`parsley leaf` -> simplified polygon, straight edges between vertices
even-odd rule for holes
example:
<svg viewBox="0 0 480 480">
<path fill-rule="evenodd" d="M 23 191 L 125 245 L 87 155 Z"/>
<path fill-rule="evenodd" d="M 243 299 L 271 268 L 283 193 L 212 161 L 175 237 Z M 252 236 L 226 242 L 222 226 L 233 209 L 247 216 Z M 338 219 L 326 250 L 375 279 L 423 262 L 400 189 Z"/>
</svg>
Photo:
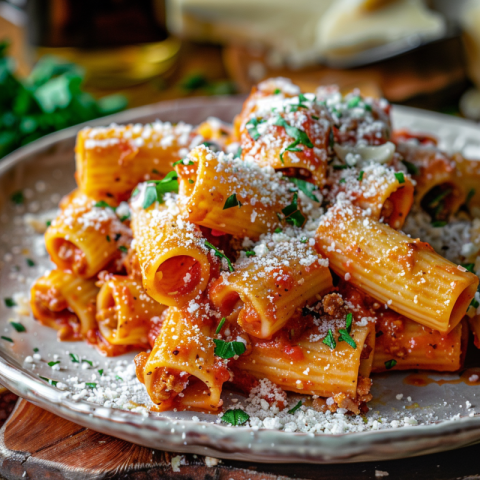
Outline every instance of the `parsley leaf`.
<svg viewBox="0 0 480 480">
<path fill-rule="evenodd" d="M 223 210 L 231 208 L 237 206 L 240 208 L 242 205 L 242 204 L 237 198 L 236 193 L 235 193 L 230 196 L 227 199 L 224 205 Z"/>
<path fill-rule="evenodd" d="M 297 148 L 297 146 L 299 143 L 298 139 L 285 148 L 280 154 L 280 159 L 283 165 L 284 163 L 284 159 L 283 157 L 284 153 L 288 151 L 293 152 L 300 152 L 303 150 L 299 148 Z"/>
<path fill-rule="evenodd" d="M 474 298 L 473 298 L 469 306 L 470 307 L 472 307 L 476 309 L 480 306 L 480 303 Z"/>
<path fill-rule="evenodd" d="M 348 333 L 349 334 L 350 334 L 352 326 L 353 317 L 352 313 L 348 312 L 346 316 L 346 329 Z"/>
<path fill-rule="evenodd" d="M 90 365 L 91 368 L 93 366 L 93 362 L 89 360 L 85 359 L 82 359 L 82 362 L 84 362 Z"/>
<path fill-rule="evenodd" d="M 34 261 L 32 259 L 28 258 L 26 258 L 26 262 L 29 267 L 34 267 L 36 265 Z"/>
<path fill-rule="evenodd" d="M 397 361 L 394 359 L 392 359 L 385 362 L 384 363 L 387 370 L 388 370 L 392 368 L 397 365 Z"/>
<path fill-rule="evenodd" d="M 339 184 L 344 184 L 346 183 L 346 179 L 345 178 L 341 178 L 339 181 Z"/>
<path fill-rule="evenodd" d="M 106 202 L 102 200 L 103 201 L 97 201 L 94 205 L 94 207 L 101 208 L 109 208 L 115 211 L 116 209 L 117 208 L 113 207 Z"/>
<path fill-rule="evenodd" d="M 6 307 L 10 308 L 18 305 L 16 303 L 12 298 L 4 298 L 4 302 Z"/>
<path fill-rule="evenodd" d="M 292 414 L 293 415 L 302 405 L 302 401 L 299 401 L 296 405 L 287 412 L 288 414 Z"/>
<path fill-rule="evenodd" d="M 428 205 L 430 207 L 434 207 L 439 204 L 442 200 L 452 193 L 452 189 L 446 189 L 434 198 Z"/>
<path fill-rule="evenodd" d="M 404 174 L 403 172 L 396 172 L 395 175 L 396 178 L 399 183 L 400 184 L 401 184 L 405 183 L 405 179 Z"/>
<path fill-rule="evenodd" d="M 351 168 L 347 165 L 333 165 L 333 169 L 336 170 L 341 170 L 349 168 Z"/>
<path fill-rule="evenodd" d="M 449 223 L 446 221 L 433 221 L 431 224 L 433 227 L 438 228 L 446 226 Z"/>
<path fill-rule="evenodd" d="M 145 192 L 145 196 L 143 206 L 144 210 L 148 208 L 155 202 L 163 203 L 163 194 L 170 192 L 178 193 L 178 176 L 175 171 L 171 171 L 161 180 L 151 180 L 147 181 L 147 186 Z"/>
<path fill-rule="evenodd" d="M 282 233 L 283 230 L 279 227 L 277 227 L 274 231 L 274 233 Z"/>
<path fill-rule="evenodd" d="M 229 342 L 222 340 L 218 339 L 214 339 L 215 346 L 214 353 L 217 356 L 224 359 L 229 359 L 237 355 L 241 355 L 246 351 L 246 347 L 244 343 L 235 341 Z"/>
<path fill-rule="evenodd" d="M 102 376 L 104 372 L 104 371 L 105 370 L 101 369 L 99 370 L 98 371 L 99 375 Z"/>
<path fill-rule="evenodd" d="M 10 198 L 11 198 L 11 201 L 17 205 L 23 204 L 25 199 L 24 200 L 24 195 L 22 191 L 17 191 L 12 194 Z"/>
<path fill-rule="evenodd" d="M 273 94 L 277 95 L 275 94 L 279 94 L 282 93 L 280 89 L 278 88 L 276 88 L 273 93 Z"/>
<path fill-rule="evenodd" d="M 257 126 L 265 121 L 266 120 L 260 120 L 256 118 L 252 118 L 247 122 L 245 126 L 246 126 L 248 132 L 254 141 L 259 140 L 257 139 L 261 136 L 257 129 Z"/>
<path fill-rule="evenodd" d="M 234 268 L 229 258 L 217 248 L 209 242 L 205 240 L 205 246 L 209 249 L 213 250 L 218 258 L 222 258 L 226 259 L 228 266 L 229 271 L 232 272 L 234 271 Z"/>
<path fill-rule="evenodd" d="M 40 376 L 38 377 L 40 378 L 48 383 L 53 386 L 56 386 L 58 382 L 58 381 L 53 380 L 46 377 Z"/>
<path fill-rule="evenodd" d="M 226 321 L 226 319 L 227 318 L 223 317 L 220 322 L 216 329 L 215 334 L 219 334 L 222 328 Z"/>
<path fill-rule="evenodd" d="M 286 222 L 294 226 L 302 227 L 306 219 L 298 208 L 297 199 L 298 201 L 298 194 L 295 192 L 291 204 L 281 210 L 285 217 Z"/>
<path fill-rule="evenodd" d="M 406 160 L 402 160 L 402 162 L 405 166 L 407 168 L 407 172 L 412 175 L 418 175 L 420 172 L 419 168 L 414 164 Z"/>
<path fill-rule="evenodd" d="M 247 422 L 250 418 L 247 413 L 240 409 L 233 409 L 225 412 L 222 417 L 221 420 L 234 426 L 241 425 Z"/>
<path fill-rule="evenodd" d="M 239 147 L 238 148 L 238 149 L 235 155 L 235 157 L 241 158 L 242 152 L 243 150 L 241 146 Z"/>
<path fill-rule="evenodd" d="M 75 353 L 70 353 L 69 356 L 70 356 L 73 363 L 80 363 L 78 355 L 74 354 Z"/>
<path fill-rule="evenodd" d="M 48 361 L 48 366 L 52 367 L 60 363 L 60 361 L 50 361 L 49 363 Z"/>
<path fill-rule="evenodd" d="M 473 187 L 472 189 L 470 189 L 466 197 L 466 199 L 464 203 L 467 207 L 474 195 L 475 195 L 476 191 Z"/>
<path fill-rule="evenodd" d="M 293 177 L 287 177 L 288 180 L 296 185 L 300 191 L 306 195 L 309 198 L 314 201 L 319 202 L 318 198 L 312 193 L 317 190 L 319 190 L 317 186 L 311 183 L 301 179 Z"/>
<path fill-rule="evenodd" d="M 123 381 L 123 378 L 118 375 L 116 375 L 115 378 L 117 381 Z"/>
<path fill-rule="evenodd" d="M 1 336 L 0 338 L 11 343 L 14 343 L 13 339 L 9 338 L 11 337 Z"/>
<path fill-rule="evenodd" d="M 306 132 L 290 125 L 280 116 L 278 116 L 274 124 L 274 125 L 284 127 L 287 134 L 295 140 L 309 148 L 313 148 L 313 145 L 308 136 Z"/>
<path fill-rule="evenodd" d="M 355 348 L 356 350 L 357 346 L 354 340 L 346 329 L 339 329 L 340 336 L 339 336 L 338 340 L 339 342 L 344 341 L 350 345 L 354 350 Z"/>
<path fill-rule="evenodd" d="M 336 342 L 331 329 L 329 329 L 327 334 L 323 341 L 322 342 L 332 349 L 332 350 L 336 348 Z"/>
<path fill-rule="evenodd" d="M 45 222 L 46 226 L 46 227 L 50 227 L 52 222 L 49 220 Z"/>
<path fill-rule="evenodd" d="M 255 251 L 248 250 L 250 251 L 245 251 L 245 254 L 247 258 L 250 257 L 256 256 L 256 255 Z"/>
<path fill-rule="evenodd" d="M 472 273 L 476 273 L 474 271 L 474 263 L 469 263 L 467 264 L 461 264 L 462 268 L 463 267 L 468 271 Z"/>
<path fill-rule="evenodd" d="M 174 166 L 179 165 L 179 164 L 188 166 L 193 165 L 194 165 L 194 163 L 193 161 L 186 158 L 184 158 L 179 160 L 178 160 L 173 163 L 172 166 Z M 188 160 L 186 164 L 183 162 L 186 160 Z"/>
<path fill-rule="evenodd" d="M 357 179 L 358 181 L 362 181 L 363 180 L 364 172 L 363 170 L 359 172 L 359 175 Z"/>
<path fill-rule="evenodd" d="M 128 248 L 125 246 L 119 246 L 118 249 L 119 250 L 124 253 L 127 253 L 128 252 Z"/>
<path fill-rule="evenodd" d="M 97 384 L 98 383 L 90 382 L 86 382 L 85 385 L 90 388 L 96 388 Z"/>
<path fill-rule="evenodd" d="M 361 99 L 360 96 L 355 96 L 350 99 L 349 100 L 347 104 L 347 108 L 352 108 L 357 107 L 360 103 Z"/>
<path fill-rule="evenodd" d="M 20 333 L 22 332 L 26 332 L 26 329 L 24 325 L 18 322 L 10 322 L 11 326 L 18 332 Z"/>
</svg>

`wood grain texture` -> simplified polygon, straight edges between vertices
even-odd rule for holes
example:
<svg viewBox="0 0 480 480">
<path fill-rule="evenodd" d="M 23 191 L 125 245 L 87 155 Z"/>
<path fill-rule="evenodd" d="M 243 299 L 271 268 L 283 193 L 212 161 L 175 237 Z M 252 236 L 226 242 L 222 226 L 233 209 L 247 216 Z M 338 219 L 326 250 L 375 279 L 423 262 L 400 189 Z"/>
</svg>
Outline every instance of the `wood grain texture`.
<svg viewBox="0 0 480 480">
<path fill-rule="evenodd" d="M 415 458 L 375 463 L 366 463 L 339 465 L 269 464 L 251 464 L 244 462 L 217 460 L 195 455 L 183 455 L 144 448 L 76 425 L 20 399 L 14 412 L 0 431 L 0 477 L 9 480 L 40 479 L 59 480 L 102 479 L 163 480 L 298 480 L 302 479 L 345 480 L 376 480 L 383 478 L 390 480 L 455 480 L 480 479 L 480 465 L 477 460 L 480 454 L 480 444 L 459 450 Z M 378 472 L 388 472 L 388 477 L 382 477 Z M 0 405 L 5 405 L 2 400 L 0 395 Z M 171 467 L 179 462 L 179 467 Z"/>
</svg>

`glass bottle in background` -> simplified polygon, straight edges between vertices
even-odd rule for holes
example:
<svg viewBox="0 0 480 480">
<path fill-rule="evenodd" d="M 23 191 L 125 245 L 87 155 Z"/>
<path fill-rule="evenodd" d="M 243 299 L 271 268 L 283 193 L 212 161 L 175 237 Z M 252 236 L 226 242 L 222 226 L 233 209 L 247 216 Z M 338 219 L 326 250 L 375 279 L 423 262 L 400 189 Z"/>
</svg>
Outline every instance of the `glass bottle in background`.
<svg viewBox="0 0 480 480">
<path fill-rule="evenodd" d="M 165 0 L 28 0 L 26 8 L 28 18 L 27 27 L 29 42 L 37 56 L 52 54 L 80 65 L 85 69 L 87 82 L 92 86 L 100 88 L 119 88 L 137 84 L 159 75 L 166 75 L 173 70 L 180 48 L 180 41 L 169 36 L 165 27 Z"/>
</svg>

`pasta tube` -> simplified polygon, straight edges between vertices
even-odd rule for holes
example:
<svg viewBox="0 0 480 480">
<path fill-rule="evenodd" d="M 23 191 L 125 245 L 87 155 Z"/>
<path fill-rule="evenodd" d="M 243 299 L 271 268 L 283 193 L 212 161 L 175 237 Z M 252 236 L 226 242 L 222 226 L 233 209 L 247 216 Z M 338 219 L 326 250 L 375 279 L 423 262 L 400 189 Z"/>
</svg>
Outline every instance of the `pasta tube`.
<svg viewBox="0 0 480 480">
<path fill-rule="evenodd" d="M 189 381 L 190 376 L 197 377 L 208 389 L 205 400 L 212 411 L 221 406 L 222 402 L 220 397 L 223 384 L 230 376 L 225 366 L 219 358 L 214 355 L 215 344 L 211 338 L 214 334 L 215 324 L 206 314 L 205 305 L 201 305 L 197 311 L 192 313 L 185 309 L 169 308 L 160 333 L 150 354 L 142 353 L 136 357 L 137 375 L 140 381 L 144 383 L 153 402 L 159 405 L 161 409 L 169 409 L 176 396 L 184 391 Z"/>
<path fill-rule="evenodd" d="M 193 127 L 181 122 L 175 125 L 165 122 L 157 121 L 151 124 L 145 125 L 141 124 L 121 126 L 113 124 L 109 127 L 97 128 L 86 128 L 80 131 L 77 137 L 76 154 L 77 182 L 80 190 L 85 194 L 94 198 L 113 198 L 119 201 L 124 200 L 129 197 L 132 190 L 140 182 L 151 178 L 156 179 L 161 178 L 172 170 L 172 164 L 186 155 L 191 148 L 202 142 L 203 138 L 194 131 Z"/>
<path fill-rule="evenodd" d="M 332 288 L 332 280 L 327 261 L 316 254 L 312 247 L 294 237 L 294 230 L 269 236 L 254 249 L 256 255 L 252 257 L 243 257 L 234 264 L 234 272 L 222 274 L 212 285 L 209 292 L 213 304 L 221 311 L 222 315 L 230 317 L 238 316 L 237 320 L 240 326 L 250 335 L 260 338 L 268 338 L 286 324 L 297 308 L 302 307 L 315 296 L 326 292 Z"/>
<path fill-rule="evenodd" d="M 444 333 L 453 330 L 463 317 L 475 293 L 478 283 L 478 278 L 464 268 L 456 265 L 437 254 L 429 245 L 418 240 L 414 240 L 388 226 L 365 217 L 361 209 L 350 204 L 340 204 L 331 208 L 321 221 L 316 233 L 316 246 L 318 251 L 329 259 L 331 268 L 341 277 L 347 275 L 353 285 L 397 312 L 421 324 Z"/>
<path fill-rule="evenodd" d="M 141 200 L 134 202 L 138 205 L 132 209 L 132 227 L 138 260 L 142 273 L 143 286 L 149 296 L 161 304 L 169 306 L 183 306 L 205 289 L 210 277 L 210 262 L 208 256 L 208 250 L 199 228 L 179 215 L 171 214 L 166 204 L 154 206 L 147 210 L 143 209 Z"/>
<path fill-rule="evenodd" d="M 31 297 L 30 304 L 34 316 L 42 324 L 58 331 L 58 337 L 60 341 L 80 340 L 86 337 L 87 333 L 96 328 L 95 312 L 96 298 L 99 290 L 95 285 L 94 280 L 86 280 L 60 270 L 54 270 L 36 281 L 31 290 Z"/>
<path fill-rule="evenodd" d="M 138 281 L 124 276 L 112 276 L 105 281 L 98 294 L 96 318 L 100 332 L 105 339 L 112 345 L 148 345 L 148 337 L 151 319 L 160 316 L 166 307 L 158 303 L 147 295 Z"/>
<path fill-rule="evenodd" d="M 216 154 L 204 146 L 199 146 L 191 152 L 188 158 L 193 166 L 179 166 L 181 209 L 190 222 L 241 237 L 257 238 L 263 233 L 274 230 L 280 223 L 278 214 L 292 202 L 292 184 L 283 180 L 281 174 L 275 173 L 273 169 L 260 167 L 255 163 L 233 158 L 222 153 Z"/>
<path fill-rule="evenodd" d="M 127 248 L 131 239 L 131 230 L 119 220 L 111 208 L 104 206 L 96 206 L 94 201 L 82 194 L 75 193 L 68 198 L 62 211 L 47 230 L 45 234 L 45 242 L 46 248 L 52 259 L 59 269 L 71 272 L 83 278 L 89 278 L 94 276 L 112 260 L 121 256 L 121 248 Z"/>
<path fill-rule="evenodd" d="M 394 312 L 388 310 L 377 315 L 378 320 L 373 367 L 373 372 L 383 372 L 391 369 L 398 370 L 421 369 L 439 371 L 457 371 L 462 367 L 468 339 L 468 330 L 462 321 L 450 333 L 441 333 L 421 325 Z"/>
</svg>

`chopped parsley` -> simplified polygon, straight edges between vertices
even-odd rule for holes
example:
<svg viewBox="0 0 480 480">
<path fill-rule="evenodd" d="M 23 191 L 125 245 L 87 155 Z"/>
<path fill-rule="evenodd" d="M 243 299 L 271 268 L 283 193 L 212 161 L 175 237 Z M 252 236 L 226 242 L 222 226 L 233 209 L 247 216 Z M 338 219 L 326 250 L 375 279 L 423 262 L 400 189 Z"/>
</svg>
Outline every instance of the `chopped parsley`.
<svg viewBox="0 0 480 480">
<path fill-rule="evenodd" d="M 419 168 L 414 164 L 406 160 L 402 160 L 402 162 L 405 166 L 407 168 L 407 172 L 412 175 L 418 175 L 420 172 Z"/>
<path fill-rule="evenodd" d="M 345 184 L 346 183 L 346 179 L 345 178 L 341 178 L 339 181 L 340 184 Z"/>
<path fill-rule="evenodd" d="M 127 253 L 128 252 L 128 248 L 125 246 L 119 246 L 118 249 L 119 250 L 124 253 Z"/>
<path fill-rule="evenodd" d="M 392 368 L 397 365 L 397 361 L 394 359 L 392 359 L 385 362 L 384 363 L 387 370 L 388 370 Z"/>
<path fill-rule="evenodd" d="M 101 369 L 99 370 L 98 371 L 99 375 L 102 376 L 104 372 L 104 371 L 105 370 Z"/>
<path fill-rule="evenodd" d="M 241 146 L 239 147 L 238 148 L 238 149 L 235 155 L 235 157 L 241 158 L 242 152 L 243 150 Z"/>
<path fill-rule="evenodd" d="M 235 356 L 238 356 L 242 354 L 246 351 L 246 347 L 244 343 L 235 341 L 229 342 L 219 339 L 214 339 L 215 346 L 214 353 L 217 356 L 224 359 L 229 359 Z"/>
<path fill-rule="evenodd" d="M 302 144 L 309 148 L 313 148 L 313 145 L 308 136 L 306 132 L 290 125 L 280 116 L 278 116 L 274 124 L 274 125 L 284 127 L 286 132 L 288 136 L 292 137 L 298 144 Z"/>
<path fill-rule="evenodd" d="M 347 108 L 351 109 L 356 107 L 360 104 L 361 100 L 360 96 L 355 96 L 350 99 L 349 100 L 347 104 Z"/>
<path fill-rule="evenodd" d="M 39 351 L 39 349 L 35 347 L 34 349 L 33 347 L 33 352 L 36 353 L 40 352 Z"/>
<path fill-rule="evenodd" d="M 430 207 L 434 207 L 440 204 L 446 197 L 452 193 L 452 189 L 446 189 L 433 199 L 428 205 Z M 443 204 L 442 207 L 443 209 Z"/>
<path fill-rule="evenodd" d="M 278 88 L 276 89 L 275 89 L 273 93 L 276 95 L 277 94 L 279 94 L 283 92 Z"/>
<path fill-rule="evenodd" d="M 308 239 L 305 237 L 304 237 L 300 239 L 300 242 L 303 243 L 307 243 Z"/>
<path fill-rule="evenodd" d="M 333 165 L 333 169 L 336 170 L 343 170 L 349 168 L 351 168 L 347 165 Z"/>
<path fill-rule="evenodd" d="M 336 342 L 331 329 L 329 329 L 327 334 L 322 343 L 326 344 L 328 347 L 332 349 L 332 350 L 336 348 Z"/>
<path fill-rule="evenodd" d="M 447 221 L 441 220 L 436 220 L 431 223 L 431 224 L 433 227 L 438 228 L 446 226 L 448 223 Z"/>
<path fill-rule="evenodd" d="M 245 251 L 246 258 L 247 257 L 251 257 L 256 256 L 256 255 L 255 251 L 249 250 L 250 251 Z"/>
<path fill-rule="evenodd" d="M 303 150 L 299 148 L 297 148 L 297 145 L 300 143 L 298 142 L 300 141 L 296 140 L 293 142 L 284 149 L 280 154 L 280 159 L 282 163 L 283 164 L 284 164 L 284 160 L 283 156 L 285 152 L 289 151 L 290 152 L 300 152 Z"/>
<path fill-rule="evenodd" d="M 97 384 L 98 383 L 90 382 L 86 382 L 85 385 L 90 388 L 96 388 Z"/>
<path fill-rule="evenodd" d="M 289 412 L 286 413 L 293 415 L 302 405 L 302 401 L 299 401 L 294 407 L 287 411 Z"/>
<path fill-rule="evenodd" d="M 346 330 L 348 329 L 339 329 L 339 335 L 340 333 L 338 340 L 340 342 L 344 341 L 348 344 L 354 349 L 358 348 L 354 340 L 350 335 L 349 331 Z"/>
<path fill-rule="evenodd" d="M 397 172 L 394 174 L 396 178 L 399 183 L 400 184 L 401 184 L 405 183 L 405 179 L 404 174 L 403 172 Z"/>
<path fill-rule="evenodd" d="M 250 418 L 247 413 L 240 409 L 233 409 L 225 412 L 222 417 L 221 420 L 234 426 L 241 425 L 245 424 Z"/>
<path fill-rule="evenodd" d="M 208 148 L 214 152 L 218 152 L 220 150 L 218 144 L 215 143 L 210 141 L 205 141 L 201 144 L 204 145 Z"/>
<path fill-rule="evenodd" d="M 364 173 L 363 169 L 362 171 L 360 171 L 357 179 L 358 181 L 362 181 L 363 179 Z"/>
<path fill-rule="evenodd" d="M 50 227 L 52 222 L 49 220 L 45 222 L 46 226 L 49 227 Z"/>
<path fill-rule="evenodd" d="M 94 207 L 101 208 L 109 208 L 115 211 L 116 209 L 117 208 L 113 207 L 106 202 L 102 200 L 103 201 L 97 201 L 94 205 Z"/>
<path fill-rule="evenodd" d="M 219 334 L 224 325 L 226 321 L 226 319 L 227 318 L 223 317 L 220 322 L 216 329 L 215 334 Z"/>
<path fill-rule="evenodd" d="M 469 263 L 467 264 L 461 264 L 461 266 L 465 268 L 468 271 L 472 273 L 476 273 L 474 271 L 474 263 Z"/>
<path fill-rule="evenodd" d="M 48 366 L 52 367 L 58 364 L 60 364 L 60 361 L 50 361 L 49 363 L 48 361 Z"/>
<path fill-rule="evenodd" d="M 321 118 L 315 115 L 311 115 L 312 118 L 316 120 L 320 120 L 318 119 Z"/>
<path fill-rule="evenodd" d="M 470 307 L 472 307 L 476 309 L 480 306 L 479 302 L 474 298 L 473 298 L 469 306 Z"/>
<path fill-rule="evenodd" d="M 10 322 L 11 326 L 19 333 L 26 332 L 26 329 L 24 325 L 18 322 L 12 322 L 14 321 Z"/>
<path fill-rule="evenodd" d="M 73 363 L 80 363 L 78 355 L 74 354 L 75 353 L 70 353 L 69 356 L 70 356 Z"/>
<path fill-rule="evenodd" d="M 107 242 L 110 242 L 111 240 L 110 236 L 108 235 L 106 235 L 106 238 Z"/>
<path fill-rule="evenodd" d="M 160 173 L 157 169 L 153 168 L 155 169 L 152 169 L 152 173 L 158 175 L 160 175 Z"/>
<path fill-rule="evenodd" d="M 283 228 L 277 227 L 274 231 L 274 233 L 282 233 L 283 230 L 281 229 Z"/>
<path fill-rule="evenodd" d="M 116 375 L 115 378 L 117 381 L 123 381 L 123 378 L 118 375 Z"/>
<path fill-rule="evenodd" d="M 38 377 L 40 378 L 48 383 L 53 386 L 56 386 L 58 382 L 58 381 L 53 380 L 46 377 L 40 376 Z"/>
<path fill-rule="evenodd" d="M 4 298 L 4 302 L 6 307 L 10 308 L 18 305 L 16 303 L 12 298 Z"/>
<path fill-rule="evenodd" d="M 11 337 L 1 336 L 0 338 L 11 343 L 14 343 L 13 339 L 9 338 Z"/>
<path fill-rule="evenodd" d="M 26 258 L 26 262 L 29 267 L 34 267 L 36 265 L 34 261 L 32 259 L 28 258 Z"/>
<path fill-rule="evenodd" d="M 317 190 L 319 190 L 317 186 L 311 183 L 301 179 L 293 177 L 288 177 L 287 179 L 291 182 L 295 184 L 299 190 L 309 198 L 314 201 L 319 202 L 318 198 L 312 193 Z"/>
<path fill-rule="evenodd" d="M 295 192 L 291 204 L 286 207 L 282 209 L 282 212 L 285 216 L 285 221 L 290 224 L 297 227 L 302 227 L 306 219 L 298 208 L 298 204 L 297 202 L 298 198 L 298 194 Z"/>
<path fill-rule="evenodd" d="M 261 136 L 257 129 L 257 126 L 265 121 L 266 120 L 259 120 L 256 118 L 252 118 L 247 122 L 245 126 L 246 126 L 248 132 L 254 141 L 259 140 L 257 139 Z"/>
<path fill-rule="evenodd" d="M 240 208 L 242 205 L 242 204 L 237 198 L 236 193 L 235 193 L 230 196 L 227 199 L 224 205 L 223 210 L 231 208 L 237 206 Z"/>
<path fill-rule="evenodd" d="M 472 189 L 470 189 L 466 197 L 465 203 L 464 203 L 468 208 L 468 205 L 473 197 L 475 195 L 476 191 L 473 187 Z"/>
<path fill-rule="evenodd" d="M 163 203 L 163 196 L 165 193 L 172 192 L 178 193 L 178 176 L 175 171 L 171 171 L 161 180 L 151 180 L 147 181 L 147 186 L 145 192 L 145 196 L 143 206 L 144 210 L 148 208 L 155 202 Z"/>
<path fill-rule="evenodd" d="M 209 242 L 205 240 L 205 246 L 209 249 L 213 250 L 216 256 L 219 258 L 225 259 L 227 262 L 229 271 L 232 272 L 234 271 L 234 268 L 229 258 L 217 248 Z"/>
<path fill-rule="evenodd" d="M 17 191 L 12 194 L 10 198 L 12 202 L 16 204 L 17 205 L 23 204 L 25 200 L 24 195 L 22 191 Z"/>
<path fill-rule="evenodd" d="M 93 366 L 93 362 L 89 360 L 85 359 L 82 359 L 82 362 L 84 362 L 90 365 L 91 368 Z"/>
<path fill-rule="evenodd" d="M 194 163 L 193 161 L 186 158 L 175 161 L 172 165 L 173 166 L 175 166 L 180 164 L 188 166 L 193 165 L 194 165 Z M 186 164 L 183 162 L 186 160 L 188 160 Z"/>
<path fill-rule="evenodd" d="M 352 327 L 353 317 L 352 313 L 348 312 L 346 316 L 346 329 L 348 333 L 349 335 Z"/>
</svg>

